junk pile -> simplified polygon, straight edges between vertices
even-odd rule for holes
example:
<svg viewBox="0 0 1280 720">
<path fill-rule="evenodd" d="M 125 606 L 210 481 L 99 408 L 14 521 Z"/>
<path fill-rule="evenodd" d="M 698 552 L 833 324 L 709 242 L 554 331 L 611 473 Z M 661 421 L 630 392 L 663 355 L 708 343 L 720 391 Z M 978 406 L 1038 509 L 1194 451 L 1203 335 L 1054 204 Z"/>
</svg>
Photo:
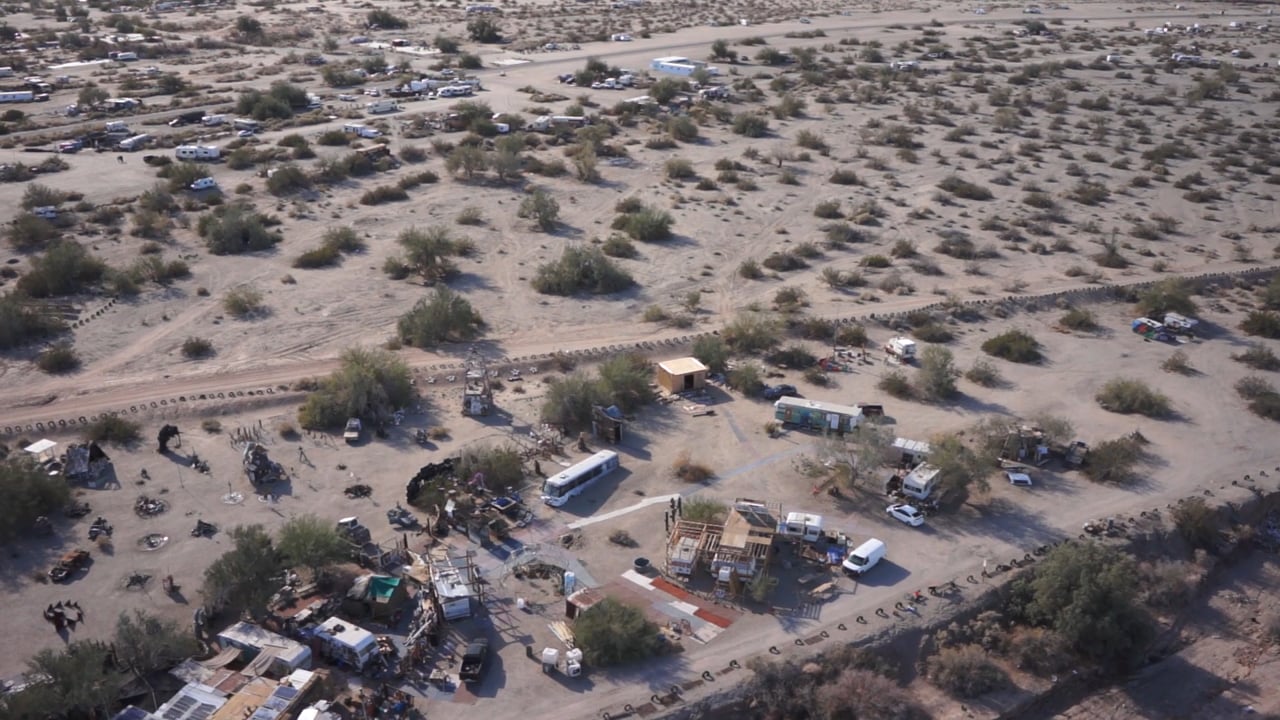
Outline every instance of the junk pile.
<svg viewBox="0 0 1280 720">
<path fill-rule="evenodd" d="M 441 479 L 453 479 L 455 471 L 455 465 L 460 463 L 460 458 L 448 458 L 438 463 L 431 463 L 421 468 L 406 485 L 406 501 L 411 504 L 420 493 L 424 485 L 437 482 Z"/>
<path fill-rule="evenodd" d="M 282 465 L 271 460 L 265 447 L 258 443 L 251 443 L 246 446 L 242 457 L 245 472 L 252 485 L 256 486 L 278 482 L 286 476 Z"/>
<path fill-rule="evenodd" d="M 95 485 L 111 463 L 106 453 L 94 442 L 84 444 L 73 444 L 69 445 L 63 459 L 64 475 L 70 480 L 76 482 L 84 482 L 91 485 Z"/>
<path fill-rule="evenodd" d="M 138 497 L 134 507 L 135 513 L 141 517 L 151 517 L 162 513 L 167 509 L 167 505 L 163 500 L 151 498 L 145 495 Z"/>
</svg>

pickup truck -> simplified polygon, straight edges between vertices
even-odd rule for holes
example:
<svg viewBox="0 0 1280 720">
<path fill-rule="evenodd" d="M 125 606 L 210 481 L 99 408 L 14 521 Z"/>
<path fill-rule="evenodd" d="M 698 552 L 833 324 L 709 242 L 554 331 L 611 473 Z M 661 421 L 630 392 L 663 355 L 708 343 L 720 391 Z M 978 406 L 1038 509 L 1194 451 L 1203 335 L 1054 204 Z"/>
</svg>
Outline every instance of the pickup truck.
<svg viewBox="0 0 1280 720">
<path fill-rule="evenodd" d="M 343 435 L 345 441 L 349 444 L 355 444 L 360 441 L 362 434 L 362 421 L 358 418 L 350 418 L 346 423 Z"/>
<path fill-rule="evenodd" d="M 472 641 L 467 647 L 462 659 L 459 674 L 463 682 L 474 682 L 479 680 L 482 676 L 489 649 L 488 639 L 481 638 Z"/>
</svg>

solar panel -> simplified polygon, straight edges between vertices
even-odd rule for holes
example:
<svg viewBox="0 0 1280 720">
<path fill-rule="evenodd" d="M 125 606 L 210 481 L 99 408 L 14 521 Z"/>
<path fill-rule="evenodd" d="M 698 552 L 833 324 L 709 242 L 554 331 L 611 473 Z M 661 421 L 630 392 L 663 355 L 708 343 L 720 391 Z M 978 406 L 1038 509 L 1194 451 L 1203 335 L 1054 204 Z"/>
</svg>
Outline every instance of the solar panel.
<svg viewBox="0 0 1280 720">
<path fill-rule="evenodd" d="M 273 694 L 285 699 L 290 700 L 297 696 L 298 692 L 296 688 L 282 685 L 277 688 Z"/>
</svg>

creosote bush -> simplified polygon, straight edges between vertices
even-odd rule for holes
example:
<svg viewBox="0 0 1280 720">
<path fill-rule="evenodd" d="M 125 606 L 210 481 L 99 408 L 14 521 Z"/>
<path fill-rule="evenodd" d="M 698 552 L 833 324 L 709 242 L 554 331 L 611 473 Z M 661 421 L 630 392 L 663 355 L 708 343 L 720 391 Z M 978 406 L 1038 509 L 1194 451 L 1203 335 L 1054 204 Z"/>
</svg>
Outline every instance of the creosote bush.
<svg viewBox="0 0 1280 720">
<path fill-rule="evenodd" d="M 988 339 L 981 344 L 981 349 L 988 354 L 1013 362 L 1022 363 L 1035 363 L 1040 361 L 1042 357 L 1039 349 L 1040 345 L 1029 333 L 1017 329 L 1013 329 Z"/>
<path fill-rule="evenodd" d="M 555 295 L 570 296 L 580 292 L 595 294 L 609 294 L 625 290 L 633 285 L 634 281 L 630 274 L 616 265 L 600 249 L 580 246 L 569 246 L 564 249 L 560 258 L 539 267 L 532 281 L 533 288 L 541 293 Z"/>
<path fill-rule="evenodd" d="M 1100 406 L 1109 411 L 1124 414 L 1138 414 L 1157 419 L 1169 417 L 1173 412 L 1169 398 L 1138 379 L 1115 378 L 1107 382 L 1098 392 L 1095 397 Z"/>
</svg>

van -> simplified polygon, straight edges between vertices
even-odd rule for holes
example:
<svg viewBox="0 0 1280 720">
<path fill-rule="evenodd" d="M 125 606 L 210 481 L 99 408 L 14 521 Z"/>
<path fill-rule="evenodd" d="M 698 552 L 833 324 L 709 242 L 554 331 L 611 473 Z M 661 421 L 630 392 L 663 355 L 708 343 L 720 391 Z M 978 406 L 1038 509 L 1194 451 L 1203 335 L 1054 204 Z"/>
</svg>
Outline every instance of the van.
<svg viewBox="0 0 1280 720">
<path fill-rule="evenodd" d="M 128 134 L 129 130 L 127 123 L 122 121 L 110 121 L 105 123 L 104 129 L 107 134 Z"/>
<path fill-rule="evenodd" d="M 886 555 L 886 547 L 884 542 L 874 538 L 868 540 L 850 552 L 842 563 L 843 570 L 852 575 L 860 576 L 875 566 Z"/>
<path fill-rule="evenodd" d="M 216 181 L 210 177 L 204 177 L 198 179 L 191 183 L 189 187 L 193 191 L 198 191 L 217 188 Z"/>
</svg>

